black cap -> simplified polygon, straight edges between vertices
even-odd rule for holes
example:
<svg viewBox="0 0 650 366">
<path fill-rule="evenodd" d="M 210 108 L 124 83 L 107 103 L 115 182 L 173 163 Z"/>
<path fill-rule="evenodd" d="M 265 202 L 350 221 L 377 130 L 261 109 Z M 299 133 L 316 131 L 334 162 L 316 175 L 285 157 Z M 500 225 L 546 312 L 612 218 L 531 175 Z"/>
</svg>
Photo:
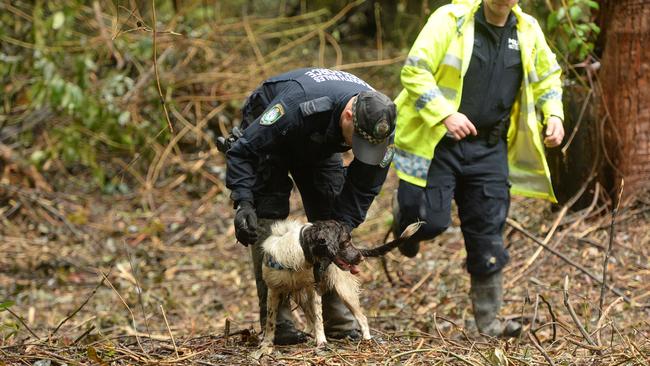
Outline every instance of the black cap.
<svg viewBox="0 0 650 366">
<path fill-rule="evenodd" d="M 389 137 L 392 135 L 395 128 L 396 108 L 392 100 L 382 93 L 375 91 L 365 91 L 358 94 L 356 100 L 353 104 L 352 108 L 354 131 L 352 146 L 353 152 L 356 158 L 365 163 L 371 165 L 379 165 L 386 155 L 390 141 Z"/>
</svg>

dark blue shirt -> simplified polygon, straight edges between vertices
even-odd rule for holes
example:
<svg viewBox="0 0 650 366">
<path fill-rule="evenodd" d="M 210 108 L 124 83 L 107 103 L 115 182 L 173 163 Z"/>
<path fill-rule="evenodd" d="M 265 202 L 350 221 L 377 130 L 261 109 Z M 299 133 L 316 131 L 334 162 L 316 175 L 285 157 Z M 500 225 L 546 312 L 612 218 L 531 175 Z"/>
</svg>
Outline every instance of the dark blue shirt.
<svg viewBox="0 0 650 366">
<path fill-rule="evenodd" d="M 467 116 L 470 121 L 479 129 L 489 127 L 509 116 L 515 99 L 521 87 L 523 73 L 521 57 L 516 28 L 517 22 L 515 15 L 511 12 L 504 26 L 500 27 L 488 23 L 484 14 L 484 4 L 475 13 L 475 22 L 474 43 L 472 55 L 468 69 L 464 77 L 462 96 L 459 111 Z"/>
</svg>

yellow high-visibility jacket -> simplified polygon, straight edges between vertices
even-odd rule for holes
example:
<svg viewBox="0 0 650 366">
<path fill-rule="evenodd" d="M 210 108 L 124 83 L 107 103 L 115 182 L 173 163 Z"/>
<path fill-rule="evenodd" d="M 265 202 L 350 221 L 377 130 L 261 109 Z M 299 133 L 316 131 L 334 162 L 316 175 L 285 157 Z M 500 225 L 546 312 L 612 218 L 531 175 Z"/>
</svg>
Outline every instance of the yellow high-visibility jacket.
<svg viewBox="0 0 650 366">
<path fill-rule="evenodd" d="M 464 76 L 470 63 L 474 41 L 474 16 L 482 0 L 457 0 L 452 4 L 442 6 L 431 15 L 415 42 L 401 71 L 401 81 L 404 88 L 395 100 L 398 111 L 395 136 L 395 153 L 393 164 L 400 179 L 422 187 L 426 186 L 427 173 L 433 157 L 435 148 L 448 130 L 441 120 L 458 110 L 461 100 Z M 562 102 L 561 69 L 545 40 L 543 32 L 535 19 L 521 10 L 518 5 L 512 8 L 517 20 L 517 32 L 523 71 L 522 85 L 512 109 L 507 137 L 508 145 L 508 160 L 512 193 L 526 196 L 546 199 L 556 202 L 545 157 L 542 132 L 543 125 L 536 113 L 542 113 L 544 122 L 552 115 L 564 119 Z"/>
</svg>

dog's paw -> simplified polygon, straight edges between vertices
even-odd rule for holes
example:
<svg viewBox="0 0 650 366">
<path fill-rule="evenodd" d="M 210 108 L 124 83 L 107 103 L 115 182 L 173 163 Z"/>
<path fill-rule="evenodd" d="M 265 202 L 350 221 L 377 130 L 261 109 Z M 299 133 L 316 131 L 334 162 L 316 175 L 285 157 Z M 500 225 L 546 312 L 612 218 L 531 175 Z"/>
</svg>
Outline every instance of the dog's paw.
<svg viewBox="0 0 650 366">
<path fill-rule="evenodd" d="M 315 354 L 319 356 L 327 356 L 331 354 L 332 349 L 330 345 L 326 342 L 322 342 L 322 343 L 316 345 L 315 350 Z"/>
<path fill-rule="evenodd" d="M 254 352 L 253 352 L 251 356 L 255 359 L 258 360 L 261 358 L 266 355 L 270 355 L 273 351 L 273 347 L 270 345 L 261 345 L 259 349 Z"/>
<path fill-rule="evenodd" d="M 327 349 L 328 348 L 328 344 L 326 340 L 321 340 L 323 341 L 317 341 L 316 343 L 316 347 L 319 348 Z"/>
</svg>

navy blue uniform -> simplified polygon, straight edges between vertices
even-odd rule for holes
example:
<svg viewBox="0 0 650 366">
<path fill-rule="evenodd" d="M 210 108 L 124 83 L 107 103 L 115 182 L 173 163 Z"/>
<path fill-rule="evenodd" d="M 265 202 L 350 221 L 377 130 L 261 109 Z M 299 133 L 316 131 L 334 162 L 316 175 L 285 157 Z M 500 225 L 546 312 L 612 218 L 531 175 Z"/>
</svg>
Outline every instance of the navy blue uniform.
<svg viewBox="0 0 650 366">
<path fill-rule="evenodd" d="M 334 219 L 342 222 L 353 228 L 362 223 L 373 198 L 379 193 L 389 167 L 372 166 L 354 159 L 346 170 L 343 166 L 341 153 L 350 149 L 343 139 L 340 123 L 341 113 L 350 99 L 361 91 L 374 90 L 367 83 L 353 75 L 345 72 L 310 68 L 296 70 L 268 79 L 250 95 L 243 108 L 243 121 L 244 133 L 227 152 L 227 166 L 226 185 L 232 192 L 231 197 L 235 204 L 242 201 L 254 202 L 258 218 L 283 219 L 289 215 L 289 198 L 294 181 L 300 192 L 308 221 Z"/>
<path fill-rule="evenodd" d="M 510 257 L 504 246 L 502 235 L 510 204 L 506 135 L 508 120 L 515 98 L 520 89 L 523 72 L 516 30 L 516 18 L 512 13 L 504 27 L 497 27 L 487 23 L 482 7 L 475 14 L 475 37 L 471 60 L 464 78 L 462 99 L 459 109 L 477 128 L 478 136 L 469 135 L 458 142 L 447 136 L 436 146 L 434 157 L 427 176 L 427 186 L 423 188 L 400 180 L 398 195 L 400 214 L 399 229 L 403 230 L 409 223 L 422 219 L 425 223 L 411 240 L 418 241 L 431 239 L 443 232 L 451 223 L 451 199 L 456 201 L 467 253 L 467 270 L 474 275 L 485 275 L 502 270 Z"/>
</svg>

